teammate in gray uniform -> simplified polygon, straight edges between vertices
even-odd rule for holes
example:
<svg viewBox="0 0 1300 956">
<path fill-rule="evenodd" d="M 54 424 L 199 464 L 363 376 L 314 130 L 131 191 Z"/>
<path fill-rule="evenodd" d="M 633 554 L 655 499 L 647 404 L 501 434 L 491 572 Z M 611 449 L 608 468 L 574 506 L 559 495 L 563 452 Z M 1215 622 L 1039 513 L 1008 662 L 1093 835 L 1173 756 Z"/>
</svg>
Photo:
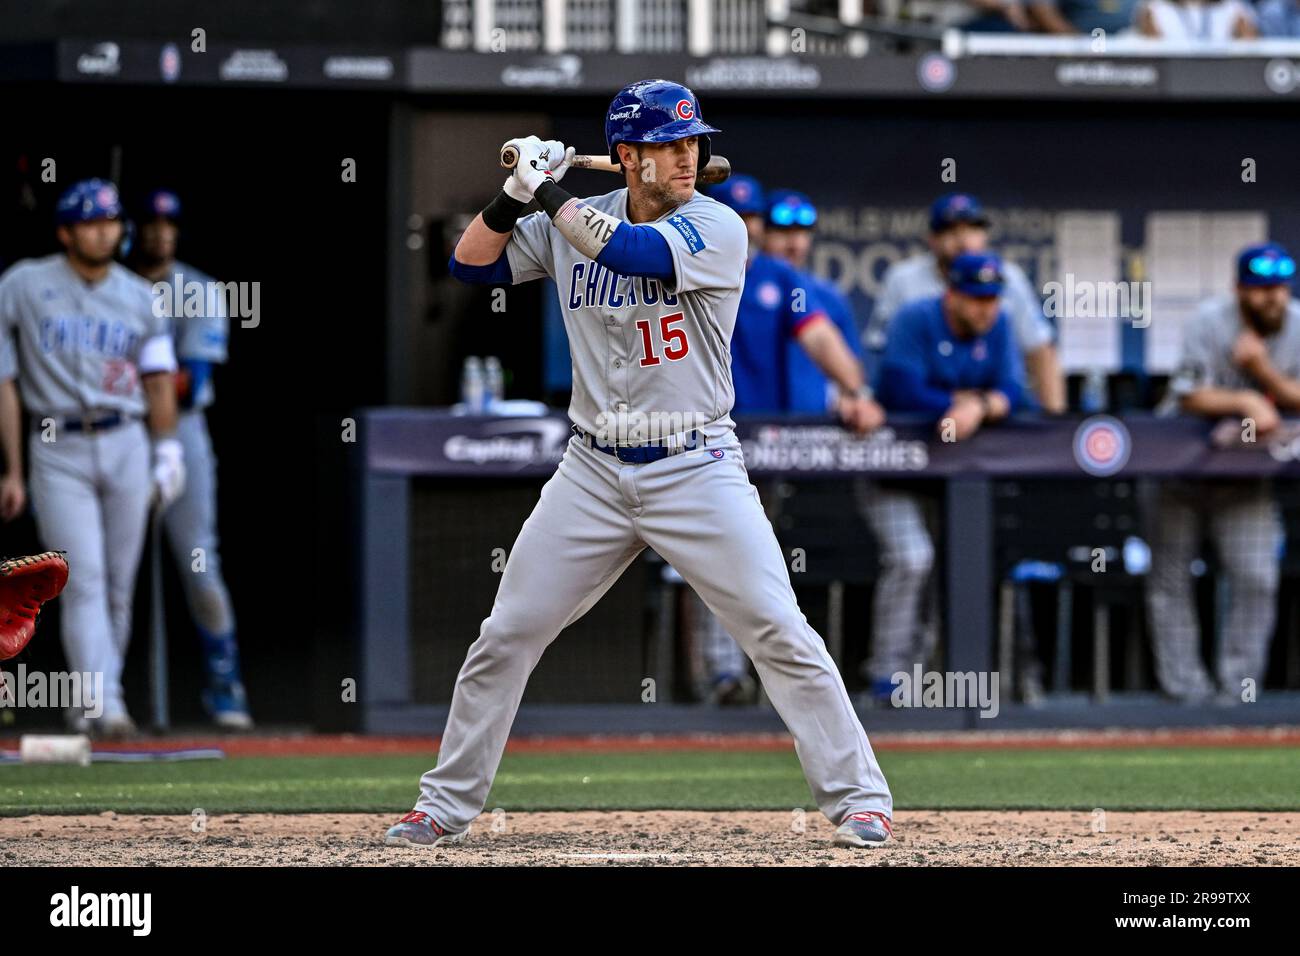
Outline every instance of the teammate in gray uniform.
<svg viewBox="0 0 1300 956">
<path fill-rule="evenodd" d="M 172 376 L 177 366 L 166 322 L 155 314 L 149 285 L 112 259 L 122 238 L 121 205 L 114 184 L 94 178 L 74 185 L 59 200 L 55 214 L 64 253 L 16 262 L 0 280 L 0 389 L 8 393 L 0 403 L 0 429 L 11 482 L 23 469 L 14 376 L 33 425 L 29 441 L 31 498 L 38 531 L 46 549 L 66 551 L 71 573 L 61 601 L 62 641 L 70 669 L 103 675 L 102 716 L 89 721 L 81 709 L 67 712 L 71 726 L 105 736 L 129 735 L 135 729 L 124 704 L 121 675 L 130 633 L 132 600 L 151 499 L 164 506 L 179 496 L 184 484 L 183 449 L 174 434 L 177 414 Z"/>
<path fill-rule="evenodd" d="M 1157 675 L 1162 690 L 1173 698 L 1194 703 L 1212 696 L 1215 690 L 1202 661 L 1190 566 L 1207 525 L 1227 575 L 1230 597 L 1216 669 L 1221 703 L 1239 702 L 1247 679 L 1262 687 L 1275 622 L 1279 573 L 1279 549 L 1284 532 L 1269 482 L 1253 481 L 1168 481 L 1158 486 L 1151 514 L 1152 564 L 1147 593 Z M 1300 411 L 1300 309 L 1290 296 L 1296 261 L 1278 244 L 1248 246 L 1239 256 L 1236 296 L 1208 300 L 1184 330 L 1182 355 L 1162 411 L 1178 410 L 1211 418 L 1249 419 L 1255 423 L 1256 439 L 1263 440 L 1280 425 L 1278 409 Z"/>
<path fill-rule="evenodd" d="M 891 795 L 829 653 L 798 607 L 782 553 L 748 476 L 729 412 L 733 401 L 729 348 L 744 278 L 748 241 L 745 226 L 732 210 L 694 190 L 697 169 L 708 160 L 710 127 L 702 121 L 694 94 L 678 84 L 652 79 L 633 84 L 615 96 L 606 119 L 607 146 L 625 174 L 625 187 L 595 198 L 578 200 L 558 185 L 574 150 L 533 136 L 510 141 L 521 156 L 503 191 L 470 225 L 456 247 L 451 271 L 466 281 L 516 284 L 550 275 L 556 280 L 573 362 L 573 393 L 569 411 L 576 433 L 511 550 L 494 604 L 458 676 L 436 768 L 423 775 L 417 807 L 386 833 L 389 845 L 434 845 L 462 840 L 484 805 L 528 677 L 550 641 L 592 607 L 645 547 L 653 547 L 694 588 L 749 654 L 775 707 L 795 738 L 798 755 L 820 809 L 837 825 L 836 842 L 867 847 L 889 839 Z M 536 198 L 543 210 L 517 222 L 527 201 Z"/>
<path fill-rule="evenodd" d="M 172 302 L 185 301 L 187 290 L 202 293 L 200 315 L 171 315 L 173 339 L 179 365 L 177 392 L 180 408 L 177 435 L 183 447 L 188 479 L 182 495 L 163 513 L 164 527 L 185 591 L 189 613 L 200 636 L 208 684 L 201 699 L 214 724 L 227 730 L 248 730 L 253 726 L 241 675 L 233 609 L 221 568 L 216 516 L 216 462 L 207 426 L 206 410 L 214 400 L 212 365 L 226 363 L 228 324 L 224 298 L 214 278 L 175 257 L 181 212 L 180 197 L 166 189 L 151 192 L 137 217 L 138 238 L 129 265 Z"/>
</svg>

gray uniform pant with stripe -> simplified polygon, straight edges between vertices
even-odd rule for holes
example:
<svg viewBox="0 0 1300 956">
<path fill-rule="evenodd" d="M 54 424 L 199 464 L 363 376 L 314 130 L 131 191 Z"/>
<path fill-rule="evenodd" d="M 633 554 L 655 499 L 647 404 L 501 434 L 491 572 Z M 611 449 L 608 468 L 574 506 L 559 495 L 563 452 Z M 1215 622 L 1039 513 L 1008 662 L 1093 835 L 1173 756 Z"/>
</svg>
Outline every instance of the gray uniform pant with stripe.
<svg viewBox="0 0 1300 956">
<path fill-rule="evenodd" d="M 930 503 L 925 495 L 899 488 L 862 481 L 855 486 L 859 506 L 877 540 L 882 568 L 874 591 L 872 645 L 866 667 L 867 675 L 871 681 L 888 679 L 898 671 L 911 672 L 915 663 L 922 662 L 927 653 L 921 625 L 923 601 L 935 560 L 935 548 L 925 519 Z"/>
<path fill-rule="evenodd" d="M 1149 510 L 1152 564 L 1147 597 L 1157 676 L 1166 693 L 1197 697 L 1213 690 L 1202 659 L 1190 566 L 1207 526 L 1228 581 L 1230 601 L 1224 624 L 1216 671 L 1221 689 L 1240 693 L 1242 679 L 1251 678 L 1261 687 L 1275 623 L 1279 572 L 1279 549 L 1284 529 L 1268 482 L 1252 481 L 1212 483 L 1172 481 L 1156 487 Z"/>
<path fill-rule="evenodd" d="M 888 787 L 829 652 L 798 607 L 779 545 L 747 474 L 739 442 L 730 434 L 706 448 L 645 464 L 626 464 L 572 439 L 556 474 L 548 481 L 512 548 L 490 616 L 485 620 L 458 677 L 436 768 L 423 775 L 418 808 L 452 831 L 461 831 L 482 811 L 530 672 L 559 632 L 590 609 L 645 547 L 650 546 L 679 572 L 751 658 L 770 699 L 794 737 L 796 751 L 819 808 L 836 824 L 853 811 L 872 810 L 893 815 Z"/>
<path fill-rule="evenodd" d="M 150 492 L 150 443 L 145 425 L 137 421 L 94 434 L 57 433 L 55 442 L 42 442 L 40 432 L 34 431 L 29 441 L 31 503 L 39 534 L 45 549 L 67 551 L 69 580 L 60 598 L 62 643 L 69 667 L 75 672 L 103 674 L 103 716 L 114 717 L 125 713 L 121 679 L 131 628 L 135 580 L 143 549 Z"/>
<path fill-rule="evenodd" d="M 183 447 L 186 481 L 182 494 L 163 513 L 164 527 L 183 583 L 190 614 L 196 625 L 212 635 L 224 636 L 233 631 L 235 624 L 231 601 L 222 572 L 216 521 L 216 462 L 203 410 L 182 411 L 178 421 L 177 436 Z M 203 551 L 202 571 L 195 571 L 195 548 Z"/>
</svg>

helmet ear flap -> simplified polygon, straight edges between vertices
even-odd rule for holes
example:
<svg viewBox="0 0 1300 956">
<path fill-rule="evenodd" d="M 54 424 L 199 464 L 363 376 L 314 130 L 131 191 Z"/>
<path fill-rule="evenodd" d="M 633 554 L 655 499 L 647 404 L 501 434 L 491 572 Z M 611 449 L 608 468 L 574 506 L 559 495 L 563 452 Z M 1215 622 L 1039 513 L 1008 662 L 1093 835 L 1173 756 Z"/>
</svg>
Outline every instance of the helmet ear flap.
<svg viewBox="0 0 1300 956">
<path fill-rule="evenodd" d="M 699 147 L 698 154 L 698 162 L 697 169 L 702 170 L 707 164 L 711 155 L 711 144 L 709 136 L 701 134 L 698 138 Z"/>
</svg>

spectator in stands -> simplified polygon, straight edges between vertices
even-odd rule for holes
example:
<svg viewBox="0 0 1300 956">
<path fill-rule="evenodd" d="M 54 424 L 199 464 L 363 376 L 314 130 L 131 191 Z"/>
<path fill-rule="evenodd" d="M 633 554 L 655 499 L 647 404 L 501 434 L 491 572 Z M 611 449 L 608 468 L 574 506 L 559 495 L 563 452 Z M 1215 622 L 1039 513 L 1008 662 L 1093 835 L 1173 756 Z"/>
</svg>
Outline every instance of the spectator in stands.
<svg viewBox="0 0 1300 956">
<path fill-rule="evenodd" d="M 912 0 L 908 4 L 910 19 L 915 22 L 922 22 L 945 28 L 953 28 L 969 32 L 1012 32 L 1032 30 L 1032 23 L 1021 0 L 925 0 L 918 2 Z"/>
<path fill-rule="evenodd" d="M 1291 38 L 1300 37 L 1300 4 L 1295 0 L 1264 0 L 1256 6 L 1256 11 L 1260 33 L 1267 38 Z"/>
<path fill-rule="evenodd" d="M 1151 514 L 1152 563 L 1147 595 L 1158 681 L 1166 695 L 1187 702 L 1201 702 L 1215 693 L 1202 659 L 1190 567 L 1206 527 L 1209 531 L 1228 579 L 1230 595 L 1217 665 L 1220 702 L 1240 702 L 1247 679 L 1262 686 L 1275 622 L 1279 572 L 1279 547 L 1284 532 L 1269 482 L 1253 480 L 1216 482 L 1168 481 L 1157 488 Z M 1227 418 L 1239 429 L 1247 419 L 1255 429 L 1249 440 L 1269 436 L 1280 424 L 1278 409 L 1300 411 L 1300 307 L 1292 301 L 1290 284 L 1297 270 L 1295 260 L 1278 244 L 1248 246 L 1238 257 L 1236 296 L 1206 301 L 1184 330 L 1182 355 L 1162 410 L 1177 409 L 1212 419 Z"/>
<path fill-rule="evenodd" d="M 1242 0 L 1217 0 L 1207 3 L 1200 0 L 1144 0 L 1139 9 L 1136 21 L 1137 29 L 1142 35 L 1187 45 L 1223 44 L 1235 39 L 1253 39 L 1259 36 L 1255 15 L 1250 5 Z"/>
<path fill-rule="evenodd" d="M 826 312 L 860 363 L 861 333 L 852 306 L 834 282 L 817 276 L 807 269 L 818 212 L 807 195 L 791 190 L 776 190 L 769 195 L 763 249 L 770 255 L 784 261 L 798 271 L 817 296 Z M 787 411 L 794 413 L 823 413 L 834 408 L 839 396 L 839 391 L 796 342 L 786 344 L 785 364 Z"/>
<path fill-rule="evenodd" d="M 1021 368 L 1010 319 L 1001 303 L 1005 285 L 1004 265 L 996 255 L 983 253 L 957 255 L 948 266 L 946 290 L 940 295 L 913 301 L 894 316 L 876 382 L 876 392 L 887 413 L 919 414 L 936 423 L 941 439 L 961 441 L 983 426 L 1000 421 L 1022 404 Z M 881 546 L 882 573 L 875 588 L 872 649 L 866 667 L 871 701 L 886 703 L 893 689 L 892 675 L 922 661 L 924 653 L 918 642 L 922 595 L 933 564 L 934 546 L 925 515 L 934 505 L 923 485 L 892 481 L 861 485 L 862 507 Z"/>
<path fill-rule="evenodd" d="M 957 192 L 939 197 L 930 209 L 930 251 L 890 265 L 882 280 L 882 289 L 874 305 L 866 337 L 867 348 L 877 354 L 885 346 L 890 322 L 902 307 L 912 301 L 938 296 L 944 291 L 944 278 L 955 258 L 962 253 L 982 253 L 988 249 L 988 219 L 977 198 Z M 1042 303 L 1023 270 L 1013 262 L 1003 263 L 1005 282 L 1001 306 L 1008 316 L 1039 405 L 1052 414 L 1066 411 L 1066 386 L 1053 340 L 1053 330 L 1043 313 Z"/>
<path fill-rule="evenodd" d="M 1097 29 L 1112 37 L 1133 28 L 1138 0 L 1029 0 L 1027 10 L 1029 18 L 1039 32 L 1066 35 L 1080 34 L 1091 35 Z"/>
</svg>

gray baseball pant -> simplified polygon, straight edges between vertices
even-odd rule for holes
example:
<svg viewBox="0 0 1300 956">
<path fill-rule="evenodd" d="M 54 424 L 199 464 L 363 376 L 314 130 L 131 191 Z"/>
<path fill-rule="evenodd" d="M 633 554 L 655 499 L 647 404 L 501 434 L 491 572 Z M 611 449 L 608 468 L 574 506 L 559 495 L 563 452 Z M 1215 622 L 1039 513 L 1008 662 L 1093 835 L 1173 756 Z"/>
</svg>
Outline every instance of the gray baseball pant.
<svg viewBox="0 0 1300 956">
<path fill-rule="evenodd" d="M 482 812 L 529 674 L 558 632 L 588 611 L 646 546 L 652 547 L 681 574 L 752 659 L 770 700 L 794 737 L 795 748 L 819 809 L 836 824 L 851 812 L 870 810 L 893 815 L 890 791 L 829 653 L 798 607 L 779 545 L 747 474 L 739 441 L 731 433 L 706 449 L 682 453 L 648 464 L 624 464 L 574 438 L 513 545 L 492 610 L 459 673 L 436 768 L 423 775 L 417 807 L 450 831 L 462 831 Z"/>
</svg>

